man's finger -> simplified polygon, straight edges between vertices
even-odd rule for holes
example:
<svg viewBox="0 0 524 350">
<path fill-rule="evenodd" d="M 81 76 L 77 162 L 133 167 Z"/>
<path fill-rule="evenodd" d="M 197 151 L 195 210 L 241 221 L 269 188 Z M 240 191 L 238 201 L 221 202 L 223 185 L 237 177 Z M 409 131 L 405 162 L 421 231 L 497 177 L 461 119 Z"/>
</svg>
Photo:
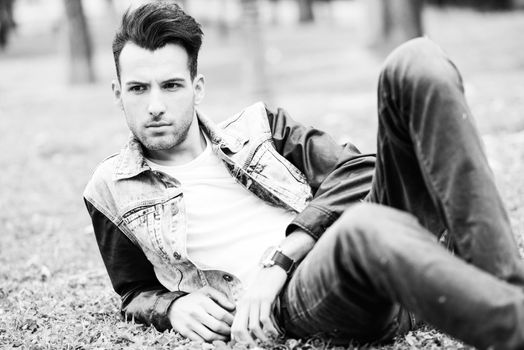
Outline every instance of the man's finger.
<svg viewBox="0 0 524 350">
<path fill-rule="evenodd" d="M 237 311 L 231 328 L 231 334 L 233 339 L 240 342 L 246 342 L 251 344 L 255 344 L 253 340 L 247 329 L 249 316 L 249 308 L 245 305 L 237 307 Z"/>
<path fill-rule="evenodd" d="M 229 300 L 226 295 L 219 291 L 213 288 L 209 287 L 204 289 L 205 292 L 211 299 L 224 308 L 229 311 L 234 311 L 235 307 L 234 303 Z"/>
<path fill-rule="evenodd" d="M 279 333 L 271 319 L 271 303 L 267 302 L 262 302 L 260 306 L 260 313 L 259 318 L 263 328 L 265 334 L 275 337 L 279 335 Z"/>
<path fill-rule="evenodd" d="M 221 321 L 225 323 L 229 326 L 231 326 L 233 322 L 234 318 L 234 316 L 229 312 L 221 306 L 217 304 L 214 300 L 210 299 L 208 304 L 206 304 L 206 311 L 212 316 L 216 319 Z"/>
<path fill-rule="evenodd" d="M 250 305 L 249 319 L 248 324 L 248 328 L 250 332 L 254 334 L 257 338 L 265 342 L 269 339 L 266 336 L 263 332 L 261 327 L 259 315 L 260 307 L 258 302 L 255 302 Z"/>
<path fill-rule="evenodd" d="M 225 336 L 229 336 L 231 332 L 230 326 L 224 322 L 220 320 L 217 319 L 211 315 L 206 313 L 203 313 L 198 315 L 197 320 L 201 322 L 201 323 L 212 331 L 218 334 L 224 335 Z"/>
<path fill-rule="evenodd" d="M 193 331 L 189 329 L 185 329 L 180 331 L 179 330 L 180 335 L 192 341 L 202 342 L 205 341 L 203 338 Z"/>
<path fill-rule="evenodd" d="M 205 326 L 202 324 L 197 322 L 192 325 L 192 327 L 193 331 L 199 335 L 205 342 L 210 342 L 216 340 L 227 340 L 227 337 L 223 335 L 215 333 Z"/>
</svg>

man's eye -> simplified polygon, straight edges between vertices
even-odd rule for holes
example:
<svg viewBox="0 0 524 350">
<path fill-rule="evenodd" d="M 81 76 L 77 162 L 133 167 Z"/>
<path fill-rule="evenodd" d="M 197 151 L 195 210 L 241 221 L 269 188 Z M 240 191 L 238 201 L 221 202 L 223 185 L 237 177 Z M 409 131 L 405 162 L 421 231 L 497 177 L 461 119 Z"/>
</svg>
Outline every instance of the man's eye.
<svg viewBox="0 0 524 350">
<path fill-rule="evenodd" d="M 145 86 L 139 85 L 129 86 L 129 91 L 133 92 L 138 93 L 145 91 Z"/>
<path fill-rule="evenodd" d="M 163 85 L 164 89 L 170 90 L 174 90 L 180 88 L 182 85 L 178 83 L 174 83 L 175 82 L 171 83 L 167 83 Z"/>
</svg>

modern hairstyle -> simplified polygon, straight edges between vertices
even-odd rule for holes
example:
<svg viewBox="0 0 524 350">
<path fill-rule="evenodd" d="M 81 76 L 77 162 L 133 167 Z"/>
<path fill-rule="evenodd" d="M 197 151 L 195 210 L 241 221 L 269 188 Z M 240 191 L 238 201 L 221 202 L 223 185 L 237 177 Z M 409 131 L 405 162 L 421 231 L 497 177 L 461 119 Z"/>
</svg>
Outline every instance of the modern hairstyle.
<svg viewBox="0 0 524 350">
<path fill-rule="evenodd" d="M 194 79 L 197 73 L 197 65 L 198 55 L 202 42 L 203 33 L 200 24 L 192 17 L 187 14 L 173 1 L 162 0 L 145 4 L 133 10 L 127 10 L 123 17 L 121 26 L 115 35 L 112 46 L 118 80 L 120 81 L 120 67 L 119 60 L 120 54 L 126 43 L 131 42 L 142 48 L 147 49 L 152 51 L 163 47 L 167 44 L 174 44 L 181 45 L 186 51 L 188 55 L 188 68 L 190 72 L 191 79 Z"/>
</svg>

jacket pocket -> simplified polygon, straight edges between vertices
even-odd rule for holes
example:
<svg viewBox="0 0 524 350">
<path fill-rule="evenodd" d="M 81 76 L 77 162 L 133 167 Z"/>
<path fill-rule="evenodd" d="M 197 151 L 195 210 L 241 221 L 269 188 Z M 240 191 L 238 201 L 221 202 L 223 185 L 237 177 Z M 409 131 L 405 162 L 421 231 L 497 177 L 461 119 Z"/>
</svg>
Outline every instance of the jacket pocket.
<svg viewBox="0 0 524 350">
<path fill-rule="evenodd" d="M 254 180 L 265 187 L 281 200 L 296 211 L 299 212 L 303 210 L 312 197 L 311 189 L 304 175 L 292 164 L 275 150 L 270 142 L 264 142 L 258 148 L 254 154 L 249 165 L 247 167 L 247 171 Z"/>
<path fill-rule="evenodd" d="M 163 260 L 170 261 L 172 254 L 169 253 L 174 249 L 166 243 L 173 244 L 174 241 L 171 236 L 175 233 L 175 222 L 181 221 L 178 205 L 177 195 L 176 196 L 150 203 L 146 206 L 139 206 L 129 210 L 123 214 L 123 223 L 126 227 L 128 231 L 131 231 L 145 252 L 153 253 L 159 256 Z M 151 261 L 156 260 L 151 256 L 147 256 Z M 166 242 L 166 237 L 170 238 L 170 242 Z"/>
</svg>

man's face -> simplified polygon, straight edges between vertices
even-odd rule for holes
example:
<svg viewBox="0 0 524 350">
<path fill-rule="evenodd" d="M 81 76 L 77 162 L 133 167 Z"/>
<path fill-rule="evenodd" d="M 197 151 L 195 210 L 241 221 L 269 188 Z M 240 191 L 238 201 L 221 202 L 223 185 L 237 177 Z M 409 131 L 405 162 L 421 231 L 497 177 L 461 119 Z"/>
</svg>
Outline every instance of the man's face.
<svg viewBox="0 0 524 350">
<path fill-rule="evenodd" d="M 122 49 L 119 60 L 120 64 L 120 83 L 113 81 L 113 89 L 116 99 L 123 109 L 129 128 L 135 136 L 148 150 L 155 151 L 170 150 L 184 142 L 195 117 L 195 106 L 203 97 L 204 82 L 202 76 L 198 76 L 192 81 L 188 67 L 188 54 L 181 45 L 169 44 L 154 51 L 147 50 L 129 42 Z"/>
</svg>

